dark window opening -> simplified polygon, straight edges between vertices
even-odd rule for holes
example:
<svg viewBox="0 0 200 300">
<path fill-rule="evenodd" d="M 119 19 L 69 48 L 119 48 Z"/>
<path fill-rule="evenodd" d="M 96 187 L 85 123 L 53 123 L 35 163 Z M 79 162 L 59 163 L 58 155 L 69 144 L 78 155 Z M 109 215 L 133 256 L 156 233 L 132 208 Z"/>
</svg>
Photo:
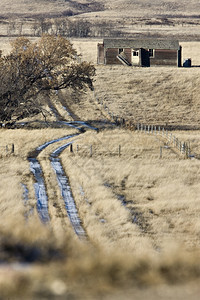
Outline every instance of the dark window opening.
<svg viewBox="0 0 200 300">
<path fill-rule="evenodd" d="M 119 48 L 119 54 L 123 52 L 125 50 L 123 48 Z"/>
<path fill-rule="evenodd" d="M 139 56 L 139 52 L 137 51 L 133 51 L 133 56 Z"/>
</svg>

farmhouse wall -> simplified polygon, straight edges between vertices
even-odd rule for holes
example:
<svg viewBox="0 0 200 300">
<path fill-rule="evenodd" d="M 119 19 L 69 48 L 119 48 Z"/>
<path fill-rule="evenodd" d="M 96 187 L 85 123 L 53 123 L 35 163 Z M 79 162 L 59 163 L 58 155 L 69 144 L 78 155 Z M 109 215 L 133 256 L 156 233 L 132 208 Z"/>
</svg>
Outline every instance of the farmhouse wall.
<svg viewBox="0 0 200 300">
<path fill-rule="evenodd" d="M 106 64 L 119 64 L 119 62 L 117 58 L 118 52 L 118 48 L 110 48 L 106 49 L 106 54 L 105 56 Z"/>
<path fill-rule="evenodd" d="M 154 52 L 154 57 L 150 57 L 150 65 L 172 65 L 177 66 L 177 50 L 169 50 L 155 49 Z"/>
<path fill-rule="evenodd" d="M 121 65 L 121 63 L 117 58 L 117 57 L 119 54 L 119 48 L 107 48 L 105 51 L 105 63 L 108 64 L 116 64 Z M 127 61 L 131 63 L 131 49 L 129 48 L 124 48 L 123 54 L 127 60 Z"/>
<path fill-rule="evenodd" d="M 134 64 L 132 57 L 133 53 L 131 52 L 134 50 L 139 50 L 139 60 L 137 65 L 140 66 L 163 65 L 176 66 L 181 66 L 181 48 L 178 41 L 172 40 L 140 40 L 108 39 L 104 39 L 103 44 L 98 44 L 98 55 L 97 62 L 101 64 L 118 65 L 122 65 L 123 61 L 117 58 L 120 52 L 130 64 Z M 148 50 L 153 50 L 153 57 L 151 52 Z"/>
</svg>

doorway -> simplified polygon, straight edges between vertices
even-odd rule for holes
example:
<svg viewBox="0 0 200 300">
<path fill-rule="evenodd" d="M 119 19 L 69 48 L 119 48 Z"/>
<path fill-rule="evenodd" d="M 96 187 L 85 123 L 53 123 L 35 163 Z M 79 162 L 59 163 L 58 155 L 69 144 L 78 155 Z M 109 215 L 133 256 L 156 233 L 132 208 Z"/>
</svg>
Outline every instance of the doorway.
<svg viewBox="0 0 200 300">
<path fill-rule="evenodd" d="M 139 50 L 134 50 L 133 48 L 132 53 L 132 65 L 139 65 L 140 58 L 139 57 Z"/>
</svg>

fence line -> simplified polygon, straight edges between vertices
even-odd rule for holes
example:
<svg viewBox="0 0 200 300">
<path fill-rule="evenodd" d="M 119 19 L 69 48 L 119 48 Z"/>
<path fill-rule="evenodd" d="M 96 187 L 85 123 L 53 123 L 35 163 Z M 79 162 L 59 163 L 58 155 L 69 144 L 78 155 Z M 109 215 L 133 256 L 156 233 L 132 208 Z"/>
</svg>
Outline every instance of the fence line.
<svg viewBox="0 0 200 300">
<path fill-rule="evenodd" d="M 111 149 L 107 149 L 107 148 L 105 145 L 99 146 L 88 144 L 77 144 L 74 148 L 72 144 L 70 148 L 69 147 L 69 152 L 75 154 L 85 154 L 90 157 L 91 157 L 96 154 L 116 155 L 120 157 L 122 153 L 122 147 L 123 146 L 119 145 L 116 147 Z"/>
<path fill-rule="evenodd" d="M 186 142 L 182 142 L 171 133 L 168 132 L 163 126 L 162 130 L 160 126 L 150 125 L 145 125 L 137 123 L 137 131 L 143 132 L 147 134 L 151 134 L 162 137 L 163 138 L 166 140 L 167 140 L 168 145 L 172 145 L 172 147 L 176 149 L 181 153 L 179 154 L 185 155 L 186 158 L 188 158 L 192 155 L 191 154 L 190 144 Z M 160 149 L 160 157 L 162 157 L 162 149 Z"/>
<path fill-rule="evenodd" d="M 163 127 L 159 126 L 151 125 L 146 125 L 138 123 L 139 124 L 135 124 L 129 120 L 127 121 L 123 118 L 119 116 L 114 115 L 103 101 L 99 99 L 95 93 L 95 88 L 94 91 L 94 97 L 97 102 L 101 107 L 103 110 L 107 112 L 113 122 L 114 122 L 118 125 L 125 127 L 131 130 L 136 130 L 138 131 L 156 135 L 165 138 L 169 144 L 179 151 L 181 155 L 185 155 L 186 159 L 191 157 L 191 153 L 190 144 L 186 142 L 182 142 L 171 133 L 167 132 L 169 131 Z M 160 156 L 162 156 L 162 150 L 160 150 Z"/>
</svg>

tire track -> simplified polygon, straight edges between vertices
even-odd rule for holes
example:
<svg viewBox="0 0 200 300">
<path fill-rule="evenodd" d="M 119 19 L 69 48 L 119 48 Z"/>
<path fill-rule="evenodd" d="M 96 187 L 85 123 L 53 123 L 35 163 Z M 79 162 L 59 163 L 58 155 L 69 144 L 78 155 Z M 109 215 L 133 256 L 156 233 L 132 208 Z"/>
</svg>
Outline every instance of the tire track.
<svg viewBox="0 0 200 300">
<path fill-rule="evenodd" d="M 78 129 L 80 133 L 75 134 L 49 141 L 38 147 L 29 155 L 28 159 L 30 163 L 30 169 L 34 176 L 35 180 L 34 186 L 36 199 L 37 203 L 36 206 L 39 217 L 42 223 L 46 224 L 50 222 L 50 218 L 48 208 L 48 200 L 42 169 L 37 157 L 41 151 L 42 151 L 47 147 L 52 144 L 58 142 L 74 137 L 80 134 L 85 131 L 85 128 L 97 131 L 99 130 L 83 121 L 77 120 L 70 122 L 65 121 L 59 113 L 50 99 L 47 100 L 48 104 L 51 110 L 55 116 L 57 121 L 55 122 L 65 125 Z M 81 221 L 79 217 L 75 202 L 73 198 L 68 178 L 64 172 L 62 165 L 58 156 L 60 155 L 63 150 L 74 142 L 71 142 L 58 147 L 55 151 L 51 153 L 50 158 L 51 164 L 54 171 L 56 175 L 57 179 L 65 205 L 66 211 L 75 232 L 80 239 L 86 238 L 86 233 L 84 229 L 81 224 Z M 65 108 L 67 112 L 67 108 L 65 107 Z"/>
<path fill-rule="evenodd" d="M 30 169 L 31 171 L 34 175 L 36 181 L 34 184 L 35 194 L 37 201 L 37 202 L 36 206 L 39 217 L 42 223 L 46 224 L 47 223 L 50 221 L 50 218 L 48 210 L 48 198 L 47 196 L 45 184 L 43 178 L 43 174 L 42 169 L 37 159 L 35 158 L 29 158 L 30 165 Z"/>
<path fill-rule="evenodd" d="M 61 163 L 59 158 L 58 157 L 61 153 L 64 150 L 72 144 L 74 142 L 70 142 L 57 148 L 50 156 L 50 159 L 52 167 L 57 177 L 58 184 L 60 188 L 63 200 L 64 200 L 66 211 L 75 232 L 80 239 L 85 239 L 86 237 L 86 233 L 81 223 L 78 212 L 72 193 L 69 182 L 69 180 L 66 175 L 64 171 Z"/>
<path fill-rule="evenodd" d="M 79 134 L 74 134 L 72 135 L 71 135 L 56 139 L 49 141 L 38 147 L 29 155 L 28 160 L 30 164 L 30 169 L 34 176 L 35 180 L 34 186 L 36 201 L 37 201 L 36 206 L 39 217 L 42 223 L 46 224 L 50 222 L 50 218 L 48 210 L 48 199 L 45 184 L 43 177 L 43 174 L 41 166 L 37 158 L 40 152 L 50 145 L 57 142 L 71 138 L 78 135 Z"/>
</svg>

